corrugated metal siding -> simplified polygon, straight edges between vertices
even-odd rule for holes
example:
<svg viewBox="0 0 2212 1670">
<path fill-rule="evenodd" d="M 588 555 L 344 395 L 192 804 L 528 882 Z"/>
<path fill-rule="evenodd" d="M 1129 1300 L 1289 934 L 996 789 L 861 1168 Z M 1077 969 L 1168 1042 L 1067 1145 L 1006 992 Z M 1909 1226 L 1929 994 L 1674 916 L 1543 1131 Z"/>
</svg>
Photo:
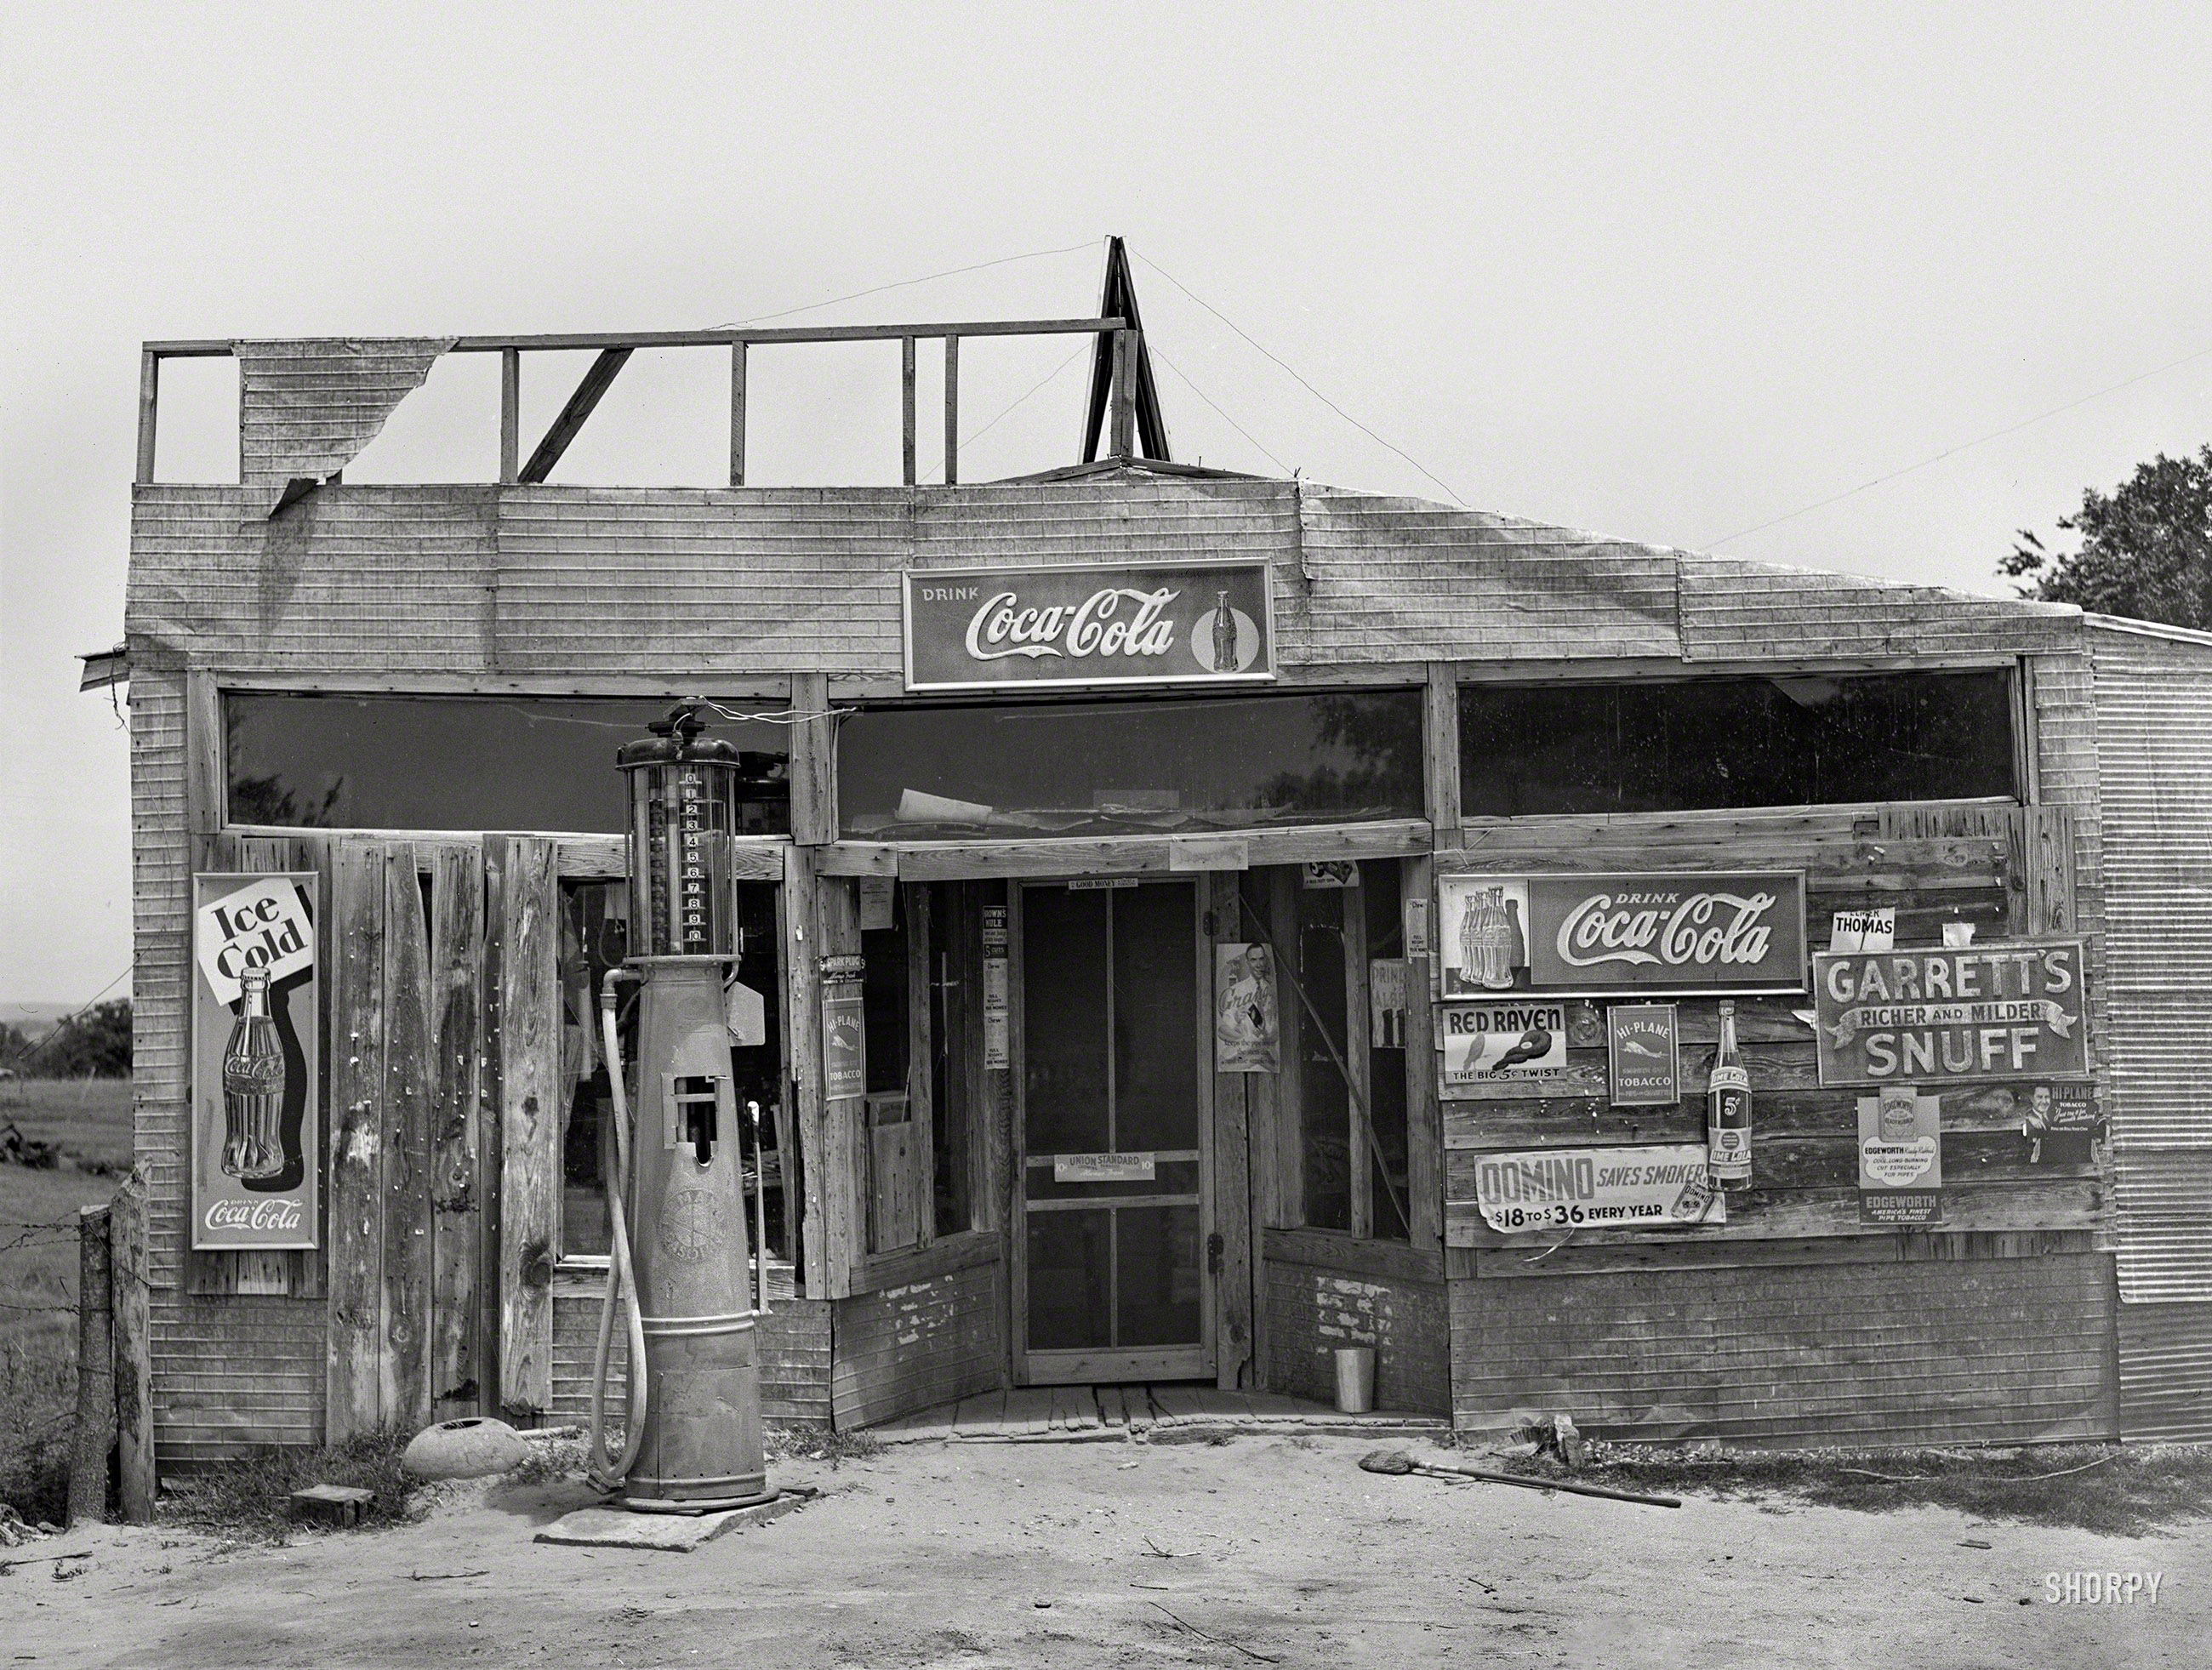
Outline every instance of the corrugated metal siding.
<svg viewBox="0 0 2212 1670">
<path fill-rule="evenodd" d="M 252 489 L 280 489 L 294 477 L 322 480 L 340 471 L 377 434 L 397 404 L 422 383 L 437 357 L 453 345 L 448 338 L 243 340 L 234 344 L 240 388 L 240 457 L 241 483 Z"/>
<path fill-rule="evenodd" d="M 2094 632 L 2106 897 L 2113 1147 L 2118 1214 L 2116 1246 L 2121 1296 L 2128 1303 L 2212 1301 L 2212 647 L 2103 628 Z M 2212 1377 L 2212 1351 L 2200 1365 Z"/>
<path fill-rule="evenodd" d="M 1525 1412 L 1565 1412 L 1597 1435 L 1644 1439 L 1710 1439 L 1783 1444 L 1860 1441 L 1883 1445 L 2109 1439 L 2117 1421 L 2108 1369 L 2113 1308 L 2110 1257 L 2082 1252 L 2033 1258 L 1626 1271 L 1586 1275 L 1459 1278 L 1450 1281 L 1455 1424 L 1465 1430 L 1498 1430 Z"/>
</svg>

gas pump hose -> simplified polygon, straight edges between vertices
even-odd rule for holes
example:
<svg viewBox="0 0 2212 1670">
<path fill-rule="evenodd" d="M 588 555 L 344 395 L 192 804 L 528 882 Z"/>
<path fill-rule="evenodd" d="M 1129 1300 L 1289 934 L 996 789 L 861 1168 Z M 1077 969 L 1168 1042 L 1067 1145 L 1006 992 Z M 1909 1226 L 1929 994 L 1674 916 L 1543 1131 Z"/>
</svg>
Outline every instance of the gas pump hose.
<svg viewBox="0 0 2212 1670">
<path fill-rule="evenodd" d="M 647 1370 L 641 1316 L 631 1256 L 626 1205 L 630 1166 L 630 1123 L 619 1043 L 615 984 L 617 980 L 637 977 L 626 969 L 609 969 L 600 992 L 601 1020 L 614 1108 L 617 1173 L 607 1191 L 612 1230 L 610 1265 L 597 1334 L 586 1456 L 587 1475 L 595 1486 L 609 1493 L 621 1489 L 641 1446 L 648 1399 Z M 614 1314 L 618 1297 L 625 1304 L 628 1345 L 628 1407 L 624 1447 L 617 1459 L 606 1448 L 604 1416 Z"/>
</svg>

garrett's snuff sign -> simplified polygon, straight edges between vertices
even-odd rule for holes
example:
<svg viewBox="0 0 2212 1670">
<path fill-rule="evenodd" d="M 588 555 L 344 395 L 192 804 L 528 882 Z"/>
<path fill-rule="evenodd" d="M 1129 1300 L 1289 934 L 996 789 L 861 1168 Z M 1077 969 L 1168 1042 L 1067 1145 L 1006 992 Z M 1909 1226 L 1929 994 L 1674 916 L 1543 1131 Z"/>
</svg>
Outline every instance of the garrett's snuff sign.
<svg viewBox="0 0 2212 1670">
<path fill-rule="evenodd" d="M 1275 677 L 1268 569 L 1264 562 L 1188 562 L 912 572 L 904 575 L 906 686 L 912 691 L 985 687 L 1247 683 Z"/>
<path fill-rule="evenodd" d="M 1861 953 L 1820 953 L 1813 957 L 1819 1078 L 1824 1086 L 2085 1077 L 2087 1072 L 2081 941 L 2049 940 Z"/>
</svg>

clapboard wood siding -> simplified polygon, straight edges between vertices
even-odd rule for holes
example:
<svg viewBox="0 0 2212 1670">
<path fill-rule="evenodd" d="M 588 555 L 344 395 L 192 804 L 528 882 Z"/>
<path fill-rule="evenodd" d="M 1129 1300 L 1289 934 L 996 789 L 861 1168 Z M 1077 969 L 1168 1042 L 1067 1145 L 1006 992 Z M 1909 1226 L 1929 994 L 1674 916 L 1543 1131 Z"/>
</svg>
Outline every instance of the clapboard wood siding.
<svg viewBox="0 0 2212 1670">
<path fill-rule="evenodd" d="M 1280 658 L 1287 666 L 1411 666 L 1431 661 L 1656 659 L 1682 662 L 1996 657 L 2059 649 L 2079 641 L 2078 611 L 1690 555 L 1490 514 L 1279 482 L 1151 477 L 1133 473 L 1090 481 L 927 488 L 716 489 L 327 486 L 269 519 L 267 488 L 144 485 L 137 491 L 128 625 L 132 638 L 187 649 L 204 664 L 371 674 L 392 670 L 388 630 L 396 602 L 410 624 L 410 671 L 474 668 L 507 674 L 814 672 L 894 677 L 901 667 L 899 573 L 994 559 L 1049 564 L 1243 557 L 1271 564 Z"/>
<path fill-rule="evenodd" d="M 1884 1445 L 2093 1440 L 2114 1436 L 2118 1418 L 2108 1362 L 2114 1313 L 2110 1255 L 2092 1252 L 1986 1259 L 1904 1261 L 1885 1242 L 1855 1242 L 1865 1262 L 1680 1268 L 1451 1280 L 1454 1418 L 1462 1431 L 1499 1431 L 1532 1411 L 1564 1411 L 1595 1436 L 1642 1439 L 1712 1439 L 1771 1444 L 1848 1442 Z"/>
<path fill-rule="evenodd" d="M 1379 1409 L 1439 1414 L 1450 1411 L 1449 1324 L 1443 1258 L 1441 1254 L 1389 1242 L 1359 1242 L 1328 1232 L 1265 1230 L 1261 1300 L 1266 1308 L 1269 1351 L 1265 1389 L 1327 1404 L 1335 1401 L 1334 1350 L 1364 1344 L 1376 1351 L 1375 1401 Z"/>
<path fill-rule="evenodd" d="M 831 1310 L 830 1302 L 782 1298 L 755 1322 L 764 1420 L 827 1424 L 830 1418 Z M 550 1402 L 546 1415 L 555 1422 L 580 1422 L 588 1418 L 601 1299 L 596 1284 L 562 1284 L 554 1292 Z M 611 1420 L 618 1424 L 627 1400 L 627 1344 L 619 1316 L 611 1341 L 608 1406 Z"/>
<path fill-rule="evenodd" d="M 241 341 L 232 345 L 240 375 L 240 478 L 248 487 L 281 489 L 292 478 L 323 479 L 341 470 L 376 435 L 400 401 L 422 385 L 439 355 L 451 346 L 452 338 L 323 338 Z"/>
<path fill-rule="evenodd" d="M 840 1430 L 869 1425 L 1004 1383 L 1006 1358 L 1002 1321 L 1006 1311 L 1003 1262 L 994 1255 L 940 1276 L 886 1287 L 835 1302 L 835 1352 L 831 1382 L 833 1418 Z"/>
</svg>

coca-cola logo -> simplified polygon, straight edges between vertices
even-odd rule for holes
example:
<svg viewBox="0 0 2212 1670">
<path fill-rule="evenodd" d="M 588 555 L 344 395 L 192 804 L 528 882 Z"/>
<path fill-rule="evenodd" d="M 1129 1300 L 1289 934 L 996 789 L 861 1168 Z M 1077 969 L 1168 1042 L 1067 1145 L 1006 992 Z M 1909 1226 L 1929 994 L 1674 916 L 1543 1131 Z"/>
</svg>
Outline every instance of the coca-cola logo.
<svg viewBox="0 0 2212 1670">
<path fill-rule="evenodd" d="M 1181 593 L 1164 587 L 1149 591 L 1124 587 L 1100 588 L 1079 604 L 1024 606 L 1017 591 L 1001 591 L 988 596 L 970 617 L 964 640 L 969 655 L 978 662 L 1021 656 L 1033 659 L 1101 656 L 1157 657 L 1169 653 L 1175 641 L 1175 621 L 1162 617 L 1166 608 Z"/>
<path fill-rule="evenodd" d="M 1651 896 L 1597 894 L 1583 900 L 1560 923 L 1554 945 L 1562 961 L 1577 969 L 1611 963 L 1677 968 L 1757 966 L 1769 956 L 1772 928 L 1759 920 L 1777 904 L 1775 895 L 1763 892 L 1743 896 L 1713 890 L 1656 900 Z"/>
<path fill-rule="evenodd" d="M 301 1224 L 303 1208 L 301 1201 L 295 1198 L 272 1197 L 264 1199 L 218 1200 L 208 1205 L 204 1215 L 204 1228 L 210 1232 L 281 1233 L 296 1231 Z"/>
</svg>

